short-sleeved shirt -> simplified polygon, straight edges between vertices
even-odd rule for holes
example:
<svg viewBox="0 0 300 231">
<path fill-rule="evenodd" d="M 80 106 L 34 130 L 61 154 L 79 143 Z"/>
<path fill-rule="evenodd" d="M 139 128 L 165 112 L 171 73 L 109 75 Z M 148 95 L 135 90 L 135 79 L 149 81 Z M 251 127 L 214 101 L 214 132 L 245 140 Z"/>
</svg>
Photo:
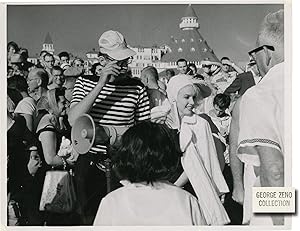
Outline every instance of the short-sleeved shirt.
<svg viewBox="0 0 300 231">
<path fill-rule="evenodd" d="M 121 81 L 105 84 L 95 101 L 89 113 L 95 122 L 97 124 L 102 125 L 125 126 L 133 126 L 136 122 L 150 119 L 150 114 L 149 99 L 144 85 L 138 80 L 128 77 L 124 77 Z M 75 83 L 71 103 L 71 107 L 81 101 L 94 89 L 98 82 L 99 77 L 95 76 L 84 76 L 78 78 Z M 105 152 L 105 146 L 100 146 L 94 147 L 90 150 L 91 153 L 100 152 Z"/>
<path fill-rule="evenodd" d="M 25 97 L 20 101 L 16 107 L 14 112 L 17 113 L 22 114 L 26 114 L 30 115 L 35 116 L 36 110 L 36 103 L 34 99 L 30 97 Z"/>
</svg>

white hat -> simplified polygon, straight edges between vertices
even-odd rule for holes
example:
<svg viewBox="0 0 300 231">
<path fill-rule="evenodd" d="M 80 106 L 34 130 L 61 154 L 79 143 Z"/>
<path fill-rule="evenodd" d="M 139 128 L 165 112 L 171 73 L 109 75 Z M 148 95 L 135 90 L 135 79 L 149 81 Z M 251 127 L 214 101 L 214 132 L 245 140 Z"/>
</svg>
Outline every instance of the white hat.
<svg viewBox="0 0 300 231">
<path fill-rule="evenodd" d="M 128 47 L 124 38 L 122 34 L 116 31 L 109 30 L 109 31 L 104 32 L 100 37 L 98 42 L 99 44 L 100 52 L 104 54 L 106 54 L 113 58 L 117 60 L 123 60 L 130 57 L 135 55 L 137 53 Z"/>
</svg>

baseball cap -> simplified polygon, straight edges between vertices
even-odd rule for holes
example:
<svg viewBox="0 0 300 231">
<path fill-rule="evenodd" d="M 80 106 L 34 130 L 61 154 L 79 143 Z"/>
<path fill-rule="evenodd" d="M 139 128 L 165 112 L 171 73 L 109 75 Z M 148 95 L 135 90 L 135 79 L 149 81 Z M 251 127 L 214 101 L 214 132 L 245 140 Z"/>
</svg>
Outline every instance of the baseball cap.
<svg viewBox="0 0 300 231">
<path fill-rule="evenodd" d="M 114 31 L 110 30 L 105 32 L 100 36 L 100 37 L 98 41 L 100 50 L 101 53 L 106 54 L 113 58 L 117 60 L 123 60 L 130 57 L 135 55 L 137 53 L 128 47 L 124 38 L 122 34 L 117 31 Z"/>
</svg>

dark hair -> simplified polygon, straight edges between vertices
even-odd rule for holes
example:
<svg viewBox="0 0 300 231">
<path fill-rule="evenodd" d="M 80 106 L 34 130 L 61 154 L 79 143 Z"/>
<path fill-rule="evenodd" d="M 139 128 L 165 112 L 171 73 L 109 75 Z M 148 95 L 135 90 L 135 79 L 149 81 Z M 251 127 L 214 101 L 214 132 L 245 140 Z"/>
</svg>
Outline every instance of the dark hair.
<svg viewBox="0 0 300 231">
<path fill-rule="evenodd" d="M 156 68 L 152 66 L 148 66 L 144 68 L 143 67 L 142 72 L 144 71 L 148 71 L 152 74 L 150 75 L 154 77 L 157 82 L 159 78 L 158 72 Z"/>
<path fill-rule="evenodd" d="M 44 59 L 48 56 L 51 57 L 55 58 L 54 57 L 51 53 L 47 52 L 43 57 L 44 62 L 46 60 Z"/>
<path fill-rule="evenodd" d="M 187 60 L 182 58 L 181 58 L 176 61 L 176 65 L 178 65 L 179 62 L 185 62 L 187 65 Z"/>
<path fill-rule="evenodd" d="M 173 75 L 174 77 L 175 75 L 175 71 L 172 69 L 167 69 L 166 72 L 167 74 L 169 72 L 172 78 Z"/>
<path fill-rule="evenodd" d="M 63 51 L 58 54 L 58 55 L 60 59 L 63 57 L 68 57 L 66 58 L 70 59 L 69 53 L 65 51 Z"/>
<path fill-rule="evenodd" d="M 154 123 L 147 121 L 138 124 L 128 129 L 121 138 L 121 144 L 113 153 L 112 159 L 116 173 L 121 179 L 126 179 L 133 183 L 142 182 L 152 183 L 156 181 L 164 180 L 168 180 L 174 175 L 175 171 L 180 163 L 181 152 L 176 144 L 176 140 L 171 131 L 166 125 Z"/>
<path fill-rule="evenodd" d="M 59 71 L 61 71 L 63 75 L 63 69 L 59 66 L 53 66 L 52 71 L 51 69 L 51 73 L 52 75 L 54 70 Z"/>
<path fill-rule="evenodd" d="M 227 57 L 223 57 L 222 56 L 221 61 L 224 60 L 231 60 Z"/>
<path fill-rule="evenodd" d="M 17 45 L 18 44 L 13 41 L 10 41 L 7 45 L 7 51 L 9 51 L 9 48 L 12 47 L 14 48 L 17 53 L 19 50 L 19 46 Z"/>
<path fill-rule="evenodd" d="M 27 59 L 29 56 L 28 49 L 24 48 L 20 48 L 19 53 L 21 54 L 25 61 L 27 61 Z"/>
<path fill-rule="evenodd" d="M 190 63 L 189 62 L 188 67 L 194 67 L 196 72 L 197 72 L 197 68 L 195 64 L 194 63 Z"/>
<path fill-rule="evenodd" d="M 25 78 L 24 78 L 21 76 L 13 76 L 7 80 L 7 85 L 10 89 L 11 88 L 18 90 L 20 92 L 27 92 L 28 86 L 27 82 L 26 82 Z"/>
<path fill-rule="evenodd" d="M 41 56 L 44 54 L 42 53 L 46 53 L 44 55 L 45 55 L 49 52 L 45 50 L 43 50 L 41 51 L 39 56 Z"/>
<path fill-rule="evenodd" d="M 228 108 L 230 104 L 231 101 L 230 96 L 223 94 L 218 94 L 214 97 L 213 104 L 213 105 L 217 105 L 219 108 L 223 110 Z"/>
<path fill-rule="evenodd" d="M 23 98 L 20 92 L 16 89 L 10 88 L 8 86 L 7 90 L 7 94 L 13 102 L 15 105 L 16 107 L 17 105 Z"/>
<path fill-rule="evenodd" d="M 102 65 L 98 62 L 97 62 L 93 64 L 91 68 L 91 71 L 94 76 L 96 73 L 96 68 L 97 66 L 101 66 Z"/>
</svg>

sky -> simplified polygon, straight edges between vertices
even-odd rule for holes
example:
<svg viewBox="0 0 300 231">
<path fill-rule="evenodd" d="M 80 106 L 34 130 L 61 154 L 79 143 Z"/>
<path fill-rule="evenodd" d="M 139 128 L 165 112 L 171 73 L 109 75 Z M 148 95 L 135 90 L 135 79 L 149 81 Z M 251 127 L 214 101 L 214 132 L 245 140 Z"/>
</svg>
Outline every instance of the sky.
<svg viewBox="0 0 300 231">
<path fill-rule="evenodd" d="M 113 4 L 109 5 L 100 4 L 96 5 L 7 5 L 7 41 L 15 41 L 22 47 L 29 49 L 30 56 L 34 56 L 41 51 L 47 32 L 49 32 L 53 41 L 56 55 L 61 51 L 66 50 L 78 56 L 84 57 L 85 53 L 94 49 L 98 50 L 98 40 L 101 34 L 107 30 L 113 29 L 121 32 L 124 36 L 128 44 L 132 46 L 151 46 L 155 44 L 160 45 L 167 44 L 172 36 L 179 37 L 181 31 L 179 27 L 180 20 L 184 15 L 187 4 Z M 254 49 L 259 26 L 262 20 L 267 13 L 276 11 L 284 6 L 277 4 L 208 4 L 191 4 L 198 18 L 198 23 L 201 25 L 199 30 L 201 34 L 218 57 L 228 56 L 234 61 L 246 61 L 248 58 L 247 51 Z"/>
</svg>

